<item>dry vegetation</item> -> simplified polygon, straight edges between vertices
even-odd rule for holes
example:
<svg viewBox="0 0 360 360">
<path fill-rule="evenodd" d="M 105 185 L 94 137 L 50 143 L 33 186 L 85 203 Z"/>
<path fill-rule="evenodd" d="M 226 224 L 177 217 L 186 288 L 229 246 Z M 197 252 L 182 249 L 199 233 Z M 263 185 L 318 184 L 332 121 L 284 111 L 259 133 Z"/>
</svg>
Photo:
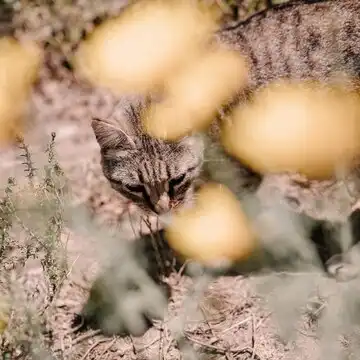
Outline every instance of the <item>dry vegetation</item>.
<svg viewBox="0 0 360 360">
<path fill-rule="evenodd" d="M 183 275 L 183 271 L 169 262 L 167 249 L 148 250 L 147 256 L 161 269 L 159 278 L 149 279 L 143 277 L 141 257 L 133 258 L 131 240 L 137 235 L 139 224 L 131 225 L 134 212 L 122 198 L 111 192 L 98 167 L 97 147 L 84 119 L 90 111 L 106 117 L 115 104 L 112 97 L 99 91 L 82 92 L 71 84 L 72 76 L 66 68 L 58 69 L 71 54 L 73 43 L 83 35 L 83 28 L 92 29 L 91 21 L 103 15 L 117 13 L 126 2 L 81 0 L 71 3 L 61 0 L 47 3 L 34 1 L 19 0 L 14 2 L 18 12 L 15 18 L 16 33 L 38 39 L 44 43 L 51 43 L 53 54 L 47 59 L 49 68 L 41 74 L 41 81 L 34 93 L 34 127 L 30 129 L 25 140 L 21 140 L 11 149 L 1 149 L 0 186 L 0 351 L 1 359 L 60 359 L 65 360 L 114 359 L 256 359 L 340 359 L 342 355 L 354 360 L 359 349 L 358 328 L 354 322 L 359 314 L 358 282 L 339 283 L 318 273 L 285 273 L 253 278 L 225 277 L 214 280 L 212 276 L 201 274 L 194 266 L 192 279 Z M 162 311 L 162 297 L 153 285 L 156 279 L 172 289 L 168 311 L 163 321 L 159 321 L 142 337 L 107 336 L 96 330 L 79 331 L 79 326 L 71 328 L 72 321 L 86 300 L 90 287 L 100 268 L 110 261 L 127 270 L 120 275 L 130 279 L 140 290 L 129 299 L 139 307 L 153 306 L 154 313 Z M 354 198 L 349 193 L 349 186 L 334 184 L 310 185 L 300 179 L 279 176 L 268 179 L 259 194 L 266 201 L 273 202 L 274 192 L 279 192 L 296 202 L 296 206 L 318 216 L 343 217 L 354 203 Z M 225 21 L 232 22 L 266 6 L 267 1 L 221 1 L 216 1 L 225 12 Z M 296 230 L 280 211 L 273 216 L 281 229 L 297 238 Z M 115 231 L 107 231 L 98 224 L 113 224 Z M 120 287 L 122 280 L 114 276 L 115 284 Z M 59 29 L 72 29 L 64 35 Z M 157 247 L 164 245 L 160 238 Z M 130 316 L 127 321 L 138 320 Z M 351 190 L 357 186 L 352 181 Z M 168 266 L 172 271 L 163 271 Z"/>
</svg>

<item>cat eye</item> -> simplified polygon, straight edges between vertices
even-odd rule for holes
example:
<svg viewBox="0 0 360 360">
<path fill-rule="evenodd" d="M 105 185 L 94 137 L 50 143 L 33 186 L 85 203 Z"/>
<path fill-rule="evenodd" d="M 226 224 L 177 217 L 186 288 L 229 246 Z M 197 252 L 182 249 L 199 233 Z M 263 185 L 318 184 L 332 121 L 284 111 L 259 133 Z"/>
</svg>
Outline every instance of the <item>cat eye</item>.
<svg viewBox="0 0 360 360">
<path fill-rule="evenodd" d="M 169 183 L 171 187 L 173 187 L 181 184 L 185 178 L 186 174 L 185 173 L 176 178 L 170 180 Z"/>
<path fill-rule="evenodd" d="M 129 191 L 130 192 L 136 193 L 140 193 L 144 191 L 144 186 L 142 185 L 124 185 L 125 189 Z"/>
</svg>

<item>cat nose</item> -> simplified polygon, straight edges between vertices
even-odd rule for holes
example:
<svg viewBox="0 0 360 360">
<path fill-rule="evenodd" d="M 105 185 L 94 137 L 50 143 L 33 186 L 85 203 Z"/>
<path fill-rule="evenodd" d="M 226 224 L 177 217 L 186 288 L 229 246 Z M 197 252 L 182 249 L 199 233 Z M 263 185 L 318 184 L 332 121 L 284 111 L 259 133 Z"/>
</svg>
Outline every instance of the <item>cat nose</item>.
<svg viewBox="0 0 360 360">
<path fill-rule="evenodd" d="M 160 197 L 158 201 L 154 207 L 156 212 L 156 213 L 160 214 L 161 213 L 165 213 L 169 211 L 171 207 L 170 204 L 170 198 L 168 194 L 167 193 L 163 193 Z"/>
</svg>

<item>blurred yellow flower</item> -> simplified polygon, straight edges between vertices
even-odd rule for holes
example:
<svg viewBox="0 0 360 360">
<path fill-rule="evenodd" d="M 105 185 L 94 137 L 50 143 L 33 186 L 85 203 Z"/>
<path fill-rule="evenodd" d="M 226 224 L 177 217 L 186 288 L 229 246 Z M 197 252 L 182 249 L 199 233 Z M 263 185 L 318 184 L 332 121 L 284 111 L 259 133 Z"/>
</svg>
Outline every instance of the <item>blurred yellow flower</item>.
<svg viewBox="0 0 360 360">
<path fill-rule="evenodd" d="M 131 5 L 117 18 L 108 21 L 95 29 L 88 39 L 81 44 L 74 60 L 74 64 L 79 74 L 95 84 L 107 87 L 117 92 L 148 92 L 162 86 L 167 77 L 178 70 L 182 65 L 198 53 L 216 29 L 217 25 L 212 13 L 205 11 L 190 0 L 157 0 L 155 1 L 141 1 Z"/>
<path fill-rule="evenodd" d="M 224 125 L 223 134 L 223 144 L 230 153 L 256 170 L 263 173 L 290 172 L 298 172 L 310 178 L 317 179 L 326 179 L 334 176 L 338 169 L 351 167 L 356 157 L 360 155 L 360 99 L 359 94 L 344 86 L 336 85 L 328 85 L 312 82 L 281 82 L 272 84 L 256 93 L 252 102 L 238 107 L 230 121 Z"/>
<path fill-rule="evenodd" d="M 16 136 L 20 135 L 23 128 L 24 117 L 27 107 L 31 89 L 31 86 L 36 79 L 42 59 L 42 54 L 39 48 L 35 44 L 29 43 L 21 43 L 10 37 L 4 37 L 0 39 L 0 144 L 6 144 L 14 140 Z"/>
</svg>

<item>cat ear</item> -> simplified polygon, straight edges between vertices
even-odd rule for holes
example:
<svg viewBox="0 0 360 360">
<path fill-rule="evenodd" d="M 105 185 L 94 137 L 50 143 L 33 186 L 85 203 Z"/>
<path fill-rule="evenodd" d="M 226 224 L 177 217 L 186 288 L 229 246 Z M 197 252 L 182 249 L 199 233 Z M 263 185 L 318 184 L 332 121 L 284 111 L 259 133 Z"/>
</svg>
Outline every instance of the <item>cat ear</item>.
<svg viewBox="0 0 360 360">
<path fill-rule="evenodd" d="M 116 126 L 100 119 L 94 118 L 92 121 L 91 125 L 98 143 L 100 146 L 101 150 L 112 149 L 123 149 L 121 150 L 129 149 L 133 149 L 135 146 L 135 144 L 131 137 L 122 130 Z"/>
</svg>

